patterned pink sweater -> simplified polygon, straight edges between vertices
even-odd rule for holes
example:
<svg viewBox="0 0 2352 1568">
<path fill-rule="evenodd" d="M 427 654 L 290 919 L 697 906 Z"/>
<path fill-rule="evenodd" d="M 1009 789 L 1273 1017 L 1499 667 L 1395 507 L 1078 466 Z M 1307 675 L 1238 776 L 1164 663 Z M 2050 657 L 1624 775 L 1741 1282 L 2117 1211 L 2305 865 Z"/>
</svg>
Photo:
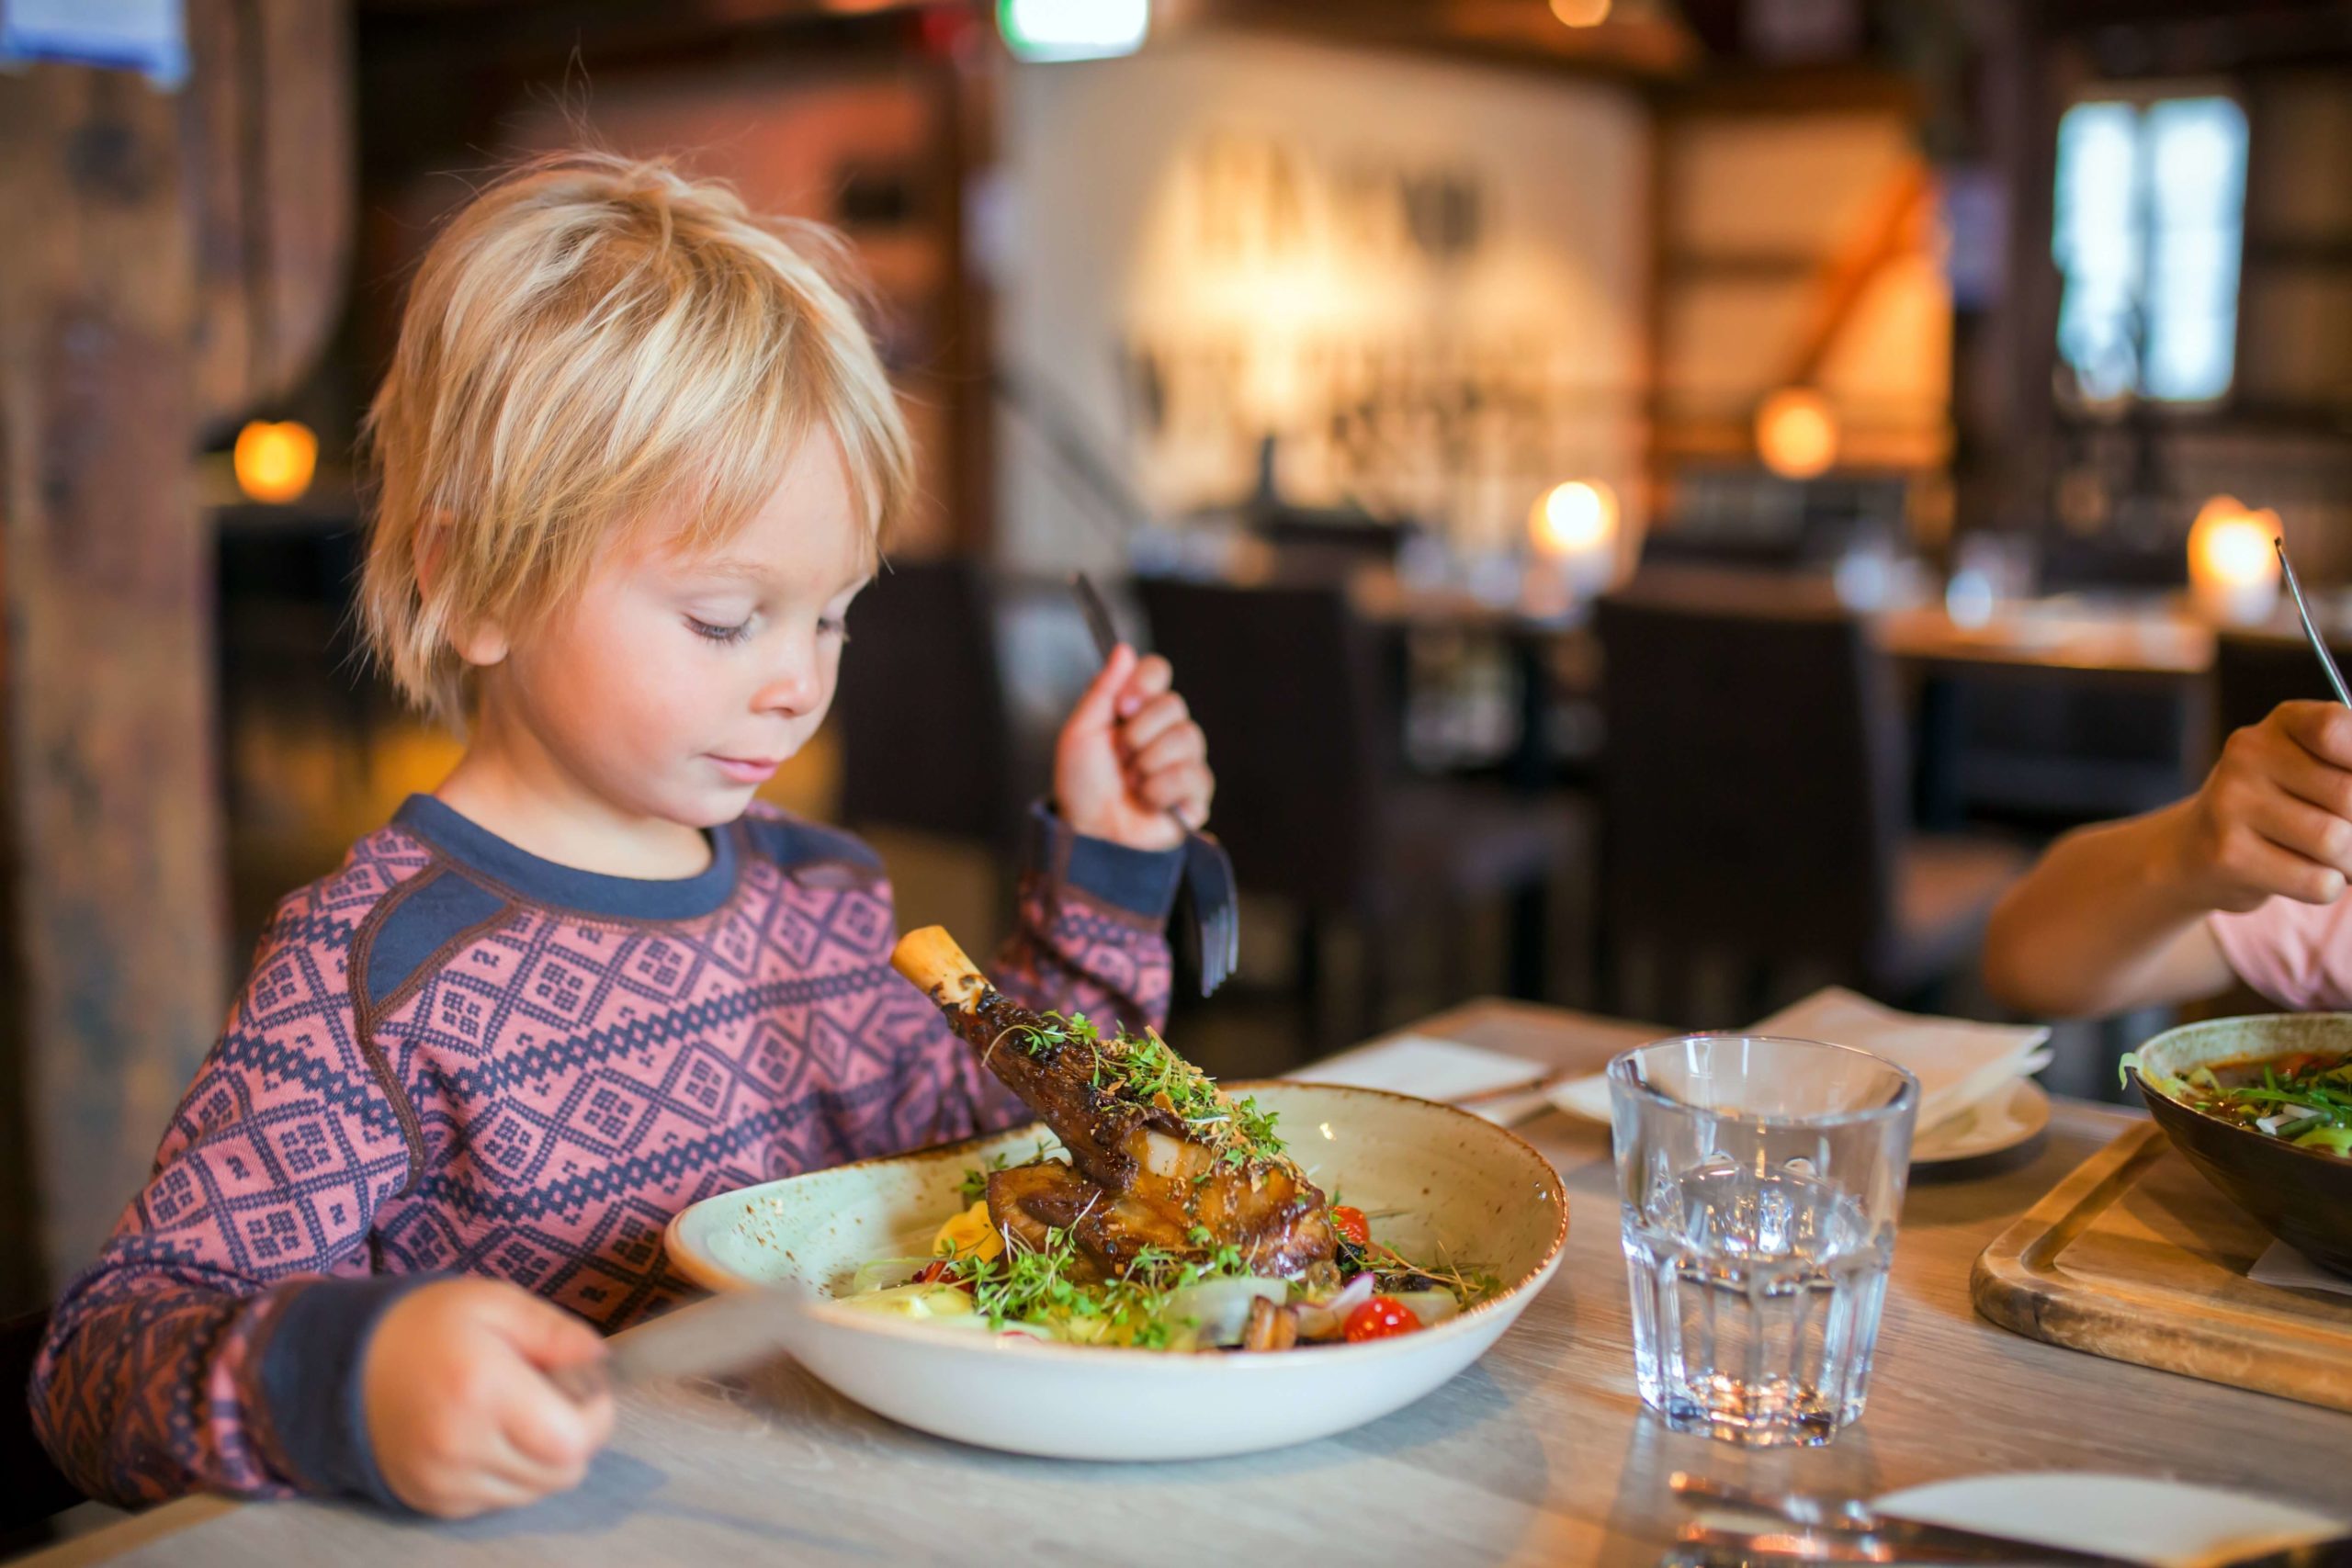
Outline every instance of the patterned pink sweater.
<svg viewBox="0 0 2352 1568">
<path fill-rule="evenodd" d="M 1027 1115 L 888 964 L 895 932 L 890 891 L 874 854 L 856 840 L 761 807 L 713 835 L 712 867 L 685 881 L 649 882 L 583 873 L 529 856 L 427 796 L 415 796 L 331 875 L 282 903 L 231 1015 L 164 1138 L 154 1170 L 96 1264 L 71 1283 L 55 1310 L 31 1386 L 36 1425 L 62 1471 L 94 1496 L 139 1504 L 203 1488 L 243 1494 L 356 1492 L 390 1501 L 366 1441 L 357 1376 L 371 1326 L 401 1291 L 435 1274 L 509 1280 L 613 1331 L 686 1291 L 663 1260 L 661 1232 L 675 1212 L 712 1192 L 1016 1122 Z M 1079 838 L 1041 808 L 1038 863 L 1023 882 L 1020 926 L 998 966 L 1000 984 L 1033 1005 L 1159 1022 L 1169 989 L 1163 924 L 1180 859 Z"/>
</svg>

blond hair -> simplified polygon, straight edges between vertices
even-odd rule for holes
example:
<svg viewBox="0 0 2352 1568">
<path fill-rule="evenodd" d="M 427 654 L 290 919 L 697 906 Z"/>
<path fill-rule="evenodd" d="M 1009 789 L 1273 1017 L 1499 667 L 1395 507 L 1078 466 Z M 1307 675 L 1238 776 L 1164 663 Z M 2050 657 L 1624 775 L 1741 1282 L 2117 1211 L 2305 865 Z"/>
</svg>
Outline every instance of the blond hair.
<svg viewBox="0 0 2352 1568">
<path fill-rule="evenodd" d="M 541 157 L 499 178 L 466 205 L 430 245 L 410 292 L 392 363 L 362 428 L 378 486 L 358 606 L 369 647 L 410 700 L 457 728 L 465 722 L 466 672 L 451 635 L 487 619 L 514 633 L 579 590 L 609 544 L 658 514 L 683 518 L 687 547 L 722 542 L 772 493 L 803 439 L 828 433 L 839 445 L 872 542 L 907 507 L 913 487 L 910 443 L 886 374 L 841 278 L 844 246 L 822 226 L 752 215 L 730 186 L 684 176 L 668 164 L 582 151 Z"/>
</svg>

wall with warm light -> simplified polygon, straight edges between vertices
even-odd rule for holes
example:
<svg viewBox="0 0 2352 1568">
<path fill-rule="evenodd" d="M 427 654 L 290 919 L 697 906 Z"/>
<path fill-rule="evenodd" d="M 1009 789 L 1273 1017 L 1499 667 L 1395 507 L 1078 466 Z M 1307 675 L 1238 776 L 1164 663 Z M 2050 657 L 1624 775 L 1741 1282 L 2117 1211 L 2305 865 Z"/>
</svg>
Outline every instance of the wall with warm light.
<svg viewBox="0 0 2352 1568">
<path fill-rule="evenodd" d="M 1607 482 L 1637 526 L 1648 119 L 1630 89 L 1197 28 L 1154 40 L 1132 59 L 1015 68 L 1007 89 L 1002 183 L 985 214 L 983 249 L 1001 293 L 1000 355 L 1053 399 L 1161 516 L 1234 502 L 1251 489 L 1260 433 L 1281 435 L 1280 481 L 1286 499 L 1311 505 L 1355 498 L 1429 520 L 1473 548 L 1522 548 L 1531 509 L 1550 488 L 1577 476 Z M 1046 568 L 1114 558 L 1116 541 L 1017 420 L 1007 420 L 1001 451 L 1001 547 L 1019 564 Z"/>
</svg>

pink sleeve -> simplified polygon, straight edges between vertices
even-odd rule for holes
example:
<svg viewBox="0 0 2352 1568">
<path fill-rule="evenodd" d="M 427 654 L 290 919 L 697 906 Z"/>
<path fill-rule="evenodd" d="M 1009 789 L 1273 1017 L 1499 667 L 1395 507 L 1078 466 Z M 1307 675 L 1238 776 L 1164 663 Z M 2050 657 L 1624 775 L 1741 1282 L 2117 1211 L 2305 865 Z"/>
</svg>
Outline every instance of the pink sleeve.
<svg viewBox="0 0 2352 1568">
<path fill-rule="evenodd" d="M 2231 969 L 2248 986 L 2281 1006 L 2296 1010 L 2334 1010 L 2352 1006 L 2352 897 L 2328 905 L 2313 905 L 2275 897 L 2256 909 L 2241 914 L 2215 914 L 2208 923 Z"/>
</svg>

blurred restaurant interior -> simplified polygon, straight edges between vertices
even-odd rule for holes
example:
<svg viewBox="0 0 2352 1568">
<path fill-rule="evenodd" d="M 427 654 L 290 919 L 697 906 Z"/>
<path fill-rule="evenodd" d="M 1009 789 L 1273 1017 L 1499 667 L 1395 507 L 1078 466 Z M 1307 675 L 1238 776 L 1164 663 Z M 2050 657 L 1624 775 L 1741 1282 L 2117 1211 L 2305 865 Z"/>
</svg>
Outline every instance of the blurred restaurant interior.
<svg viewBox="0 0 2352 1568">
<path fill-rule="evenodd" d="M 9 210 L 65 214 L 7 243 L 5 451 L 6 1005 L 0 1008 L 0 1305 L 43 1300 L 132 1191 L 274 905 L 449 768 L 458 743 L 405 711 L 356 650 L 350 596 L 368 488 L 351 456 L 416 259 L 442 217 L 513 159 L 584 141 L 729 178 L 755 207 L 838 224 L 873 283 L 873 320 L 919 444 L 922 502 L 850 617 L 854 644 L 828 728 L 766 790 L 781 806 L 865 834 L 891 868 L 904 928 L 942 920 L 982 952 L 1005 927 L 1023 807 L 1046 788 L 1053 728 L 1095 666 L 1070 575 L 1102 581 L 1127 635 L 1170 655 L 1220 778 L 1215 818 L 1243 888 L 1239 973 L 1210 999 L 1182 986 L 1174 1030 L 1211 1072 L 1259 1077 L 1475 995 L 1510 995 L 1679 1026 L 1738 1025 L 1829 982 L 1941 1012 L 1999 1020 L 1975 970 L 1989 905 L 2055 832 L 2181 797 L 2231 729 L 2324 685 L 2280 592 L 2269 535 L 2283 531 L 2324 626 L 2352 649 L 2352 6 L 2312 0 L 188 0 L 187 76 L 171 94 L 122 73 L 0 92 Z M 2116 1056 L 2164 1019 L 2068 1022 L 2048 1083 L 2113 1099 Z"/>
</svg>

